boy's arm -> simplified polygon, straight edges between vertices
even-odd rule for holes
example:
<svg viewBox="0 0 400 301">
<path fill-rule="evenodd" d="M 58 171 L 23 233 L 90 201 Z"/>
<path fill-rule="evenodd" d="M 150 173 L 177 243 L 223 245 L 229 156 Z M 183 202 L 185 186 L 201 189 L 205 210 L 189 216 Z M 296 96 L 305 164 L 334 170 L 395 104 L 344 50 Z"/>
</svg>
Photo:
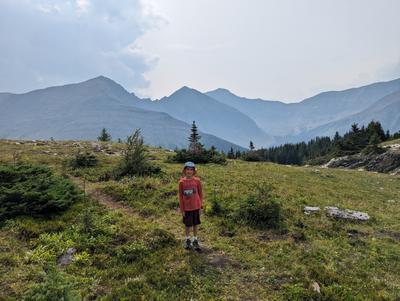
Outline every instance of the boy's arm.
<svg viewBox="0 0 400 301">
<path fill-rule="evenodd" d="M 198 183 L 198 193 L 200 198 L 201 204 L 201 209 L 203 209 L 203 198 L 202 185 L 200 180 Z"/>
<path fill-rule="evenodd" d="M 179 189 L 178 187 L 179 195 L 179 202 L 180 212 L 182 213 L 184 212 L 183 199 L 183 193 L 182 184 L 183 183 L 179 182 Z"/>
</svg>

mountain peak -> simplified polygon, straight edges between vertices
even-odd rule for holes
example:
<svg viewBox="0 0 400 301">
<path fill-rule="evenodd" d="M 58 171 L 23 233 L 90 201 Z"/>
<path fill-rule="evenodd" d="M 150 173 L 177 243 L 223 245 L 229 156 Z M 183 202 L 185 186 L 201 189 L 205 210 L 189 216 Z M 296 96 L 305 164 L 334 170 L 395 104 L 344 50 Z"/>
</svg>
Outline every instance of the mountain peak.
<svg viewBox="0 0 400 301">
<path fill-rule="evenodd" d="M 184 86 L 182 87 L 171 94 L 170 97 L 173 96 L 184 96 L 196 94 L 201 95 L 199 94 L 204 95 L 201 92 L 195 89 L 191 88 L 187 86 Z"/>
<path fill-rule="evenodd" d="M 109 78 L 102 75 L 95 77 L 84 82 L 89 83 L 100 83 L 105 84 L 103 83 L 110 84 L 117 84 L 116 82 Z"/>
<path fill-rule="evenodd" d="M 233 94 L 231 91 L 225 88 L 218 88 L 216 89 L 208 92 L 222 93 L 231 94 Z"/>
</svg>

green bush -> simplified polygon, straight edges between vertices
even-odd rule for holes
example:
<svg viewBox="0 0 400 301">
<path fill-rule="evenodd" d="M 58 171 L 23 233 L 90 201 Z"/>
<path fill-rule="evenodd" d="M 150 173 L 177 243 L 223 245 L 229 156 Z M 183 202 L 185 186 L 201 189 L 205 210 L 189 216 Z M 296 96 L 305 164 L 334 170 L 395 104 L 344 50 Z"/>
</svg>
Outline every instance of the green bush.
<svg viewBox="0 0 400 301">
<path fill-rule="evenodd" d="M 98 161 L 98 160 L 94 154 L 87 152 L 81 153 L 83 152 L 78 152 L 75 156 L 71 161 L 70 163 L 71 167 L 76 168 L 80 168 L 93 167 L 97 165 Z"/>
<path fill-rule="evenodd" d="M 142 176 L 160 173 L 161 169 L 160 167 L 152 164 L 148 161 L 148 150 L 144 143 L 143 138 L 140 133 L 140 130 L 136 130 L 131 136 L 127 137 L 126 148 L 123 154 L 123 158 L 114 174 L 114 177 L 119 178 L 126 176 L 133 176 L 135 175 Z"/>
<path fill-rule="evenodd" d="M 150 232 L 147 238 L 147 242 L 148 246 L 151 250 L 163 249 L 163 248 L 171 246 L 175 246 L 177 243 L 175 236 L 171 233 L 163 229 L 157 228 Z"/>
<path fill-rule="evenodd" d="M 206 214 L 212 216 L 220 216 L 225 215 L 226 211 L 226 210 L 221 203 L 221 201 L 217 199 L 210 199 L 210 206 L 211 207 L 207 208 Z"/>
<path fill-rule="evenodd" d="M 255 162 L 262 161 L 262 160 L 261 156 L 256 152 L 254 151 L 250 151 L 248 152 L 243 155 L 243 159 L 246 161 Z"/>
<path fill-rule="evenodd" d="M 170 156 L 167 161 L 173 163 L 171 162 L 183 163 L 189 161 L 196 163 L 209 163 L 222 164 L 226 164 L 226 157 L 224 153 L 217 152 L 215 148 L 211 148 L 210 150 L 203 149 L 195 153 L 187 151 L 186 149 L 176 150 L 174 155 Z"/>
<path fill-rule="evenodd" d="M 117 258 L 120 260 L 124 262 L 131 263 L 139 259 L 143 256 L 147 254 L 149 250 L 148 249 L 144 243 L 140 242 L 132 242 L 132 243 L 124 245 L 117 249 Z"/>
<path fill-rule="evenodd" d="M 77 301 L 82 299 L 79 293 L 75 288 L 68 276 L 61 272 L 58 272 L 54 266 L 50 266 L 47 271 L 42 282 L 35 284 L 26 291 L 23 298 L 24 301 Z"/>
<path fill-rule="evenodd" d="M 270 187 L 266 186 L 258 189 L 258 194 L 249 196 L 245 201 L 241 203 L 239 208 L 236 213 L 236 220 L 244 223 L 252 227 L 262 229 L 268 229 L 281 230 L 285 228 L 285 225 L 283 219 L 283 211 L 281 206 L 281 202 L 272 195 L 271 194 Z"/>
<path fill-rule="evenodd" d="M 63 211 L 67 209 L 80 198 L 79 190 L 68 180 L 56 175 L 48 168 L 43 166 L 24 165 L 14 166 L 0 165 L 0 219 L 11 218 L 20 215 L 30 215 L 34 216 L 41 215 L 46 215 Z"/>
</svg>

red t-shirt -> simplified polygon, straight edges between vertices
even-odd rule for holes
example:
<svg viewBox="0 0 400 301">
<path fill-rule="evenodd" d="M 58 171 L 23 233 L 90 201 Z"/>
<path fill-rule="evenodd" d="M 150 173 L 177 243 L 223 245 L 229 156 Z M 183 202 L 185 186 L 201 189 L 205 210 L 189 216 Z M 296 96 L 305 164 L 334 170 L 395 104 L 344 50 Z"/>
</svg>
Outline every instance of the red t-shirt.
<svg viewBox="0 0 400 301">
<path fill-rule="evenodd" d="M 202 185 L 200 180 L 198 177 L 194 177 L 190 178 L 182 177 L 179 181 L 179 198 L 180 208 L 181 212 L 194 210 L 201 209 L 203 204 Z"/>
</svg>

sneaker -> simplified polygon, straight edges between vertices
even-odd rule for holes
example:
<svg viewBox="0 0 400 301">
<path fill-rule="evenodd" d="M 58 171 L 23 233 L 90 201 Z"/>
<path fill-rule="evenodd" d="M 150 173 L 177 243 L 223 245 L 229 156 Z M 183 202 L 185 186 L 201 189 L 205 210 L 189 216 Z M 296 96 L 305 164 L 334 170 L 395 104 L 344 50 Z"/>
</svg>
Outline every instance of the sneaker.
<svg viewBox="0 0 400 301">
<path fill-rule="evenodd" d="M 190 249 L 192 247 L 191 242 L 191 240 L 190 239 L 186 239 L 186 240 L 184 248 L 186 249 Z"/>
<path fill-rule="evenodd" d="M 200 246 L 199 245 L 198 240 L 193 240 L 193 243 L 192 243 L 194 250 L 199 251 L 200 250 Z"/>
</svg>

